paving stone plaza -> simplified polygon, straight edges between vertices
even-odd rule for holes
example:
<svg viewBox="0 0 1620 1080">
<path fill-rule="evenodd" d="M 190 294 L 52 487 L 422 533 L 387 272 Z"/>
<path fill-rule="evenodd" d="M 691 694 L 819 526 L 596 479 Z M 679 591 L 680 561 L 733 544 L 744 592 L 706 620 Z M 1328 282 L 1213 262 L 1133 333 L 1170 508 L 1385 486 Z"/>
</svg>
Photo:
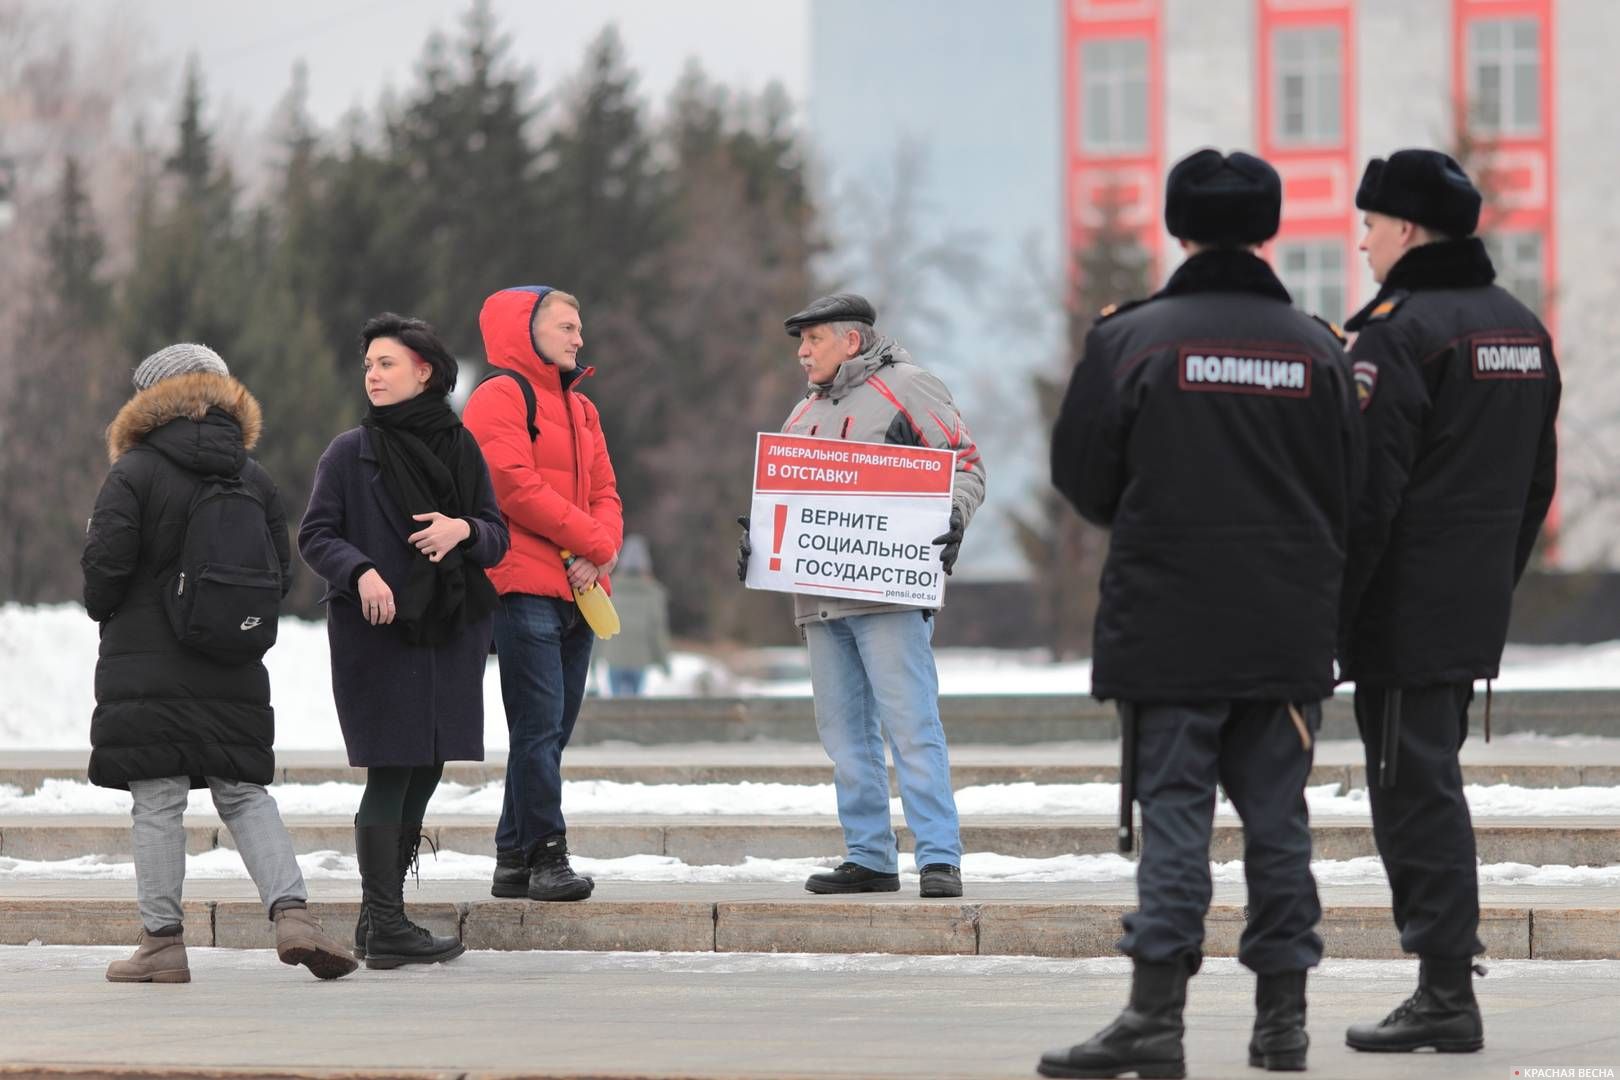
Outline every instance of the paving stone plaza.
<svg viewBox="0 0 1620 1080">
<path fill-rule="evenodd" d="M 1039 1051 L 1079 1039 L 1115 1013 L 1129 986 L 1129 965 L 1112 950 L 1135 887 L 1125 880 L 975 881 L 970 868 L 962 899 L 920 900 L 911 874 L 899 893 L 815 898 L 794 881 L 604 879 L 584 904 L 492 900 L 486 880 L 428 877 L 407 891 L 412 913 L 437 933 L 458 934 L 470 951 L 460 960 L 421 971 L 362 972 L 330 985 L 276 963 L 270 926 L 246 877 L 188 880 L 186 933 L 194 975 L 190 986 L 112 986 L 102 979 L 105 963 L 126 953 L 138 930 L 131 880 L 62 874 L 0 877 L 0 1075 L 115 1075 L 677 1077 L 1007 1077 L 1031 1075 Z M 1478 982 L 1488 1041 L 1480 1055 L 1357 1055 L 1342 1047 L 1344 1025 L 1390 1009 L 1411 987 L 1416 961 L 1401 958 L 1383 881 L 1342 883 L 1320 872 L 1328 960 L 1310 981 L 1311 1072 L 1327 1077 L 1514 1076 L 1514 1070 L 1620 1068 L 1620 894 L 1607 878 L 1537 871 L 1620 866 L 1620 814 L 1475 815 L 1481 863 L 1514 870 L 1484 877 L 1481 930 L 1492 974 Z M 804 701 L 644 701 L 592 702 L 567 757 L 566 778 L 655 785 L 826 784 L 831 778 Z M 956 787 L 1115 783 L 1118 764 L 1109 711 L 1077 697 L 945 699 Z M 1491 744 L 1476 731 L 1462 752 L 1468 784 L 1546 793 L 1620 786 L 1620 741 L 1605 737 L 1620 716 L 1620 693 L 1569 691 L 1496 695 Z M 673 813 L 575 816 L 570 845 L 589 858 L 663 855 L 695 868 L 727 868 L 751 858 L 838 860 L 838 822 L 828 815 Z M 1233 960 L 1246 900 L 1240 880 L 1218 880 L 1208 926 L 1208 963 L 1190 989 L 1188 1055 L 1191 1076 L 1243 1076 L 1254 979 Z M 0 858 L 49 868 L 93 855 L 110 867 L 129 859 L 127 814 L 0 814 Z M 963 815 L 965 850 L 1036 860 L 1115 851 L 1114 822 L 1104 814 Z M 1366 781 L 1347 708 L 1330 706 L 1310 785 L 1354 795 Z M 82 777 L 82 754 L 38 751 L 0 754 L 0 783 L 27 796 Z M 1325 868 L 1375 854 L 1365 819 L 1317 818 L 1314 856 Z M 428 832 L 444 853 L 490 854 L 494 818 L 429 812 Z M 352 930 L 360 883 L 338 874 L 309 879 L 312 907 L 339 938 Z M 351 784 L 360 778 L 335 752 L 282 753 L 280 785 Z M 345 817 L 286 814 L 298 852 L 352 852 L 352 825 Z M 210 815 L 187 814 L 188 845 L 195 856 L 230 846 L 229 832 Z M 452 766 L 445 779 L 473 787 L 500 779 L 502 760 Z M 1237 824 L 1220 821 L 1210 857 L 1219 864 L 1242 857 Z"/>
</svg>

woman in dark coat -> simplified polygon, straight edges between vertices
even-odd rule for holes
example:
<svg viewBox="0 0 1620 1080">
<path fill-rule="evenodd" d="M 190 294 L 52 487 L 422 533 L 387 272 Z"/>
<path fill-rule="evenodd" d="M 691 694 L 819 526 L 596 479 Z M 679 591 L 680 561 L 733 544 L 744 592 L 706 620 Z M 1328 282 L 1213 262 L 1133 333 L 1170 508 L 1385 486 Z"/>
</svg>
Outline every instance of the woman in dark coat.
<svg viewBox="0 0 1620 1080">
<path fill-rule="evenodd" d="M 420 841 L 425 810 L 448 760 L 483 760 L 483 683 L 497 595 L 483 572 L 504 557 L 509 539 L 480 450 L 448 403 L 456 378 L 456 363 L 425 322 L 388 313 L 372 318 L 362 330 L 366 392 L 371 405 L 361 425 L 336 437 L 320 459 L 298 543 L 304 560 L 328 584 L 325 596 L 335 702 L 351 765 L 369 769 L 356 824 L 356 849 L 362 878 L 363 906 L 356 932 L 356 951 L 373 969 L 452 959 L 464 950 L 455 937 L 437 937 L 404 918 L 402 883 Z"/>
<path fill-rule="evenodd" d="M 181 643 L 160 598 L 180 566 L 194 498 L 204 485 L 238 484 L 258 506 L 251 521 L 269 534 L 256 545 L 286 594 L 291 570 L 284 511 L 271 477 L 249 456 L 262 427 L 260 406 L 214 350 L 198 344 L 176 344 L 147 357 L 133 373 L 136 395 L 122 407 L 106 432 L 111 469 L 95 502 L 82 559 L 86 612 L 101 625 L 88 777 L 97 785 L 131 791 L 132 843 L 142 935 L 134 956 L 108 966 L 109 981 L 178 983 L 191 981 L 181 922 L 186 840 L 183 818 L 190 789 L 207 786 L 275 925 L 278 955 L 288 964 L 303 964 L 321 978 L 346 976 L 358 966 L 308 912 L 306 888 L 276 802 L 265 789 L 275 774 L 269 676 L 261 660 L 229 664 Z"/>
</svg>

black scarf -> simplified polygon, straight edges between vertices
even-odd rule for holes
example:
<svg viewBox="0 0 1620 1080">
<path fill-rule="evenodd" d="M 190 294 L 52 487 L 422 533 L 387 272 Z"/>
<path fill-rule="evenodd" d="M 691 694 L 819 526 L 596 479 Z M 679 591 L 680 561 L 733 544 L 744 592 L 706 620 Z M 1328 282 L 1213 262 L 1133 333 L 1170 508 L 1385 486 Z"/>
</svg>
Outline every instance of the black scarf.
<svg viewBox="0 0 1620 1080">
<path fill-rule="evenodd" d="M 1345 329 L 1354 331 L 1361 328 L 1378 305 L 1396 293 L 1404 294 L 1429 290 L 1482 287 L 1494 283 L 1495 270 L 1483 242 L 1476 236 L 1461 239 L 1433 242 L 1415 247 L 1405 252 L 1390 269 L 1376 296 L 1346 322 Z"/>
<path fill-rule="evenodd" d="M 385 488 L 406 518 L 400 523 L 406 536 L 425 527 L 410 515 L 435 511 L 450 517 L 467 517 L 472 512 L 480 477 L 481 453 L 442 394 L 424 393 L 397 405 L 371 406 L 361 424 L 369 431 Z M 433 645 L 446 641 L 464 626 L 492 611 L 498 599 L 482 568 L 465 559 L 459 545 L 444 554 L 436 564 L 415 549 L 405 583 L 395 592 L 396 622 L 410 644 Z"/>
<path fill-rule="evenodd" d="M 1208 292 L 1251 292 L 1291 303 L 1291 296 L 1276 276 L 1270 265 L 1250 251 L 1234 249 L 1210 249 L 1192 255 L 1180 265 L 1157 295 L 1162 297 Z"/>
</svg>

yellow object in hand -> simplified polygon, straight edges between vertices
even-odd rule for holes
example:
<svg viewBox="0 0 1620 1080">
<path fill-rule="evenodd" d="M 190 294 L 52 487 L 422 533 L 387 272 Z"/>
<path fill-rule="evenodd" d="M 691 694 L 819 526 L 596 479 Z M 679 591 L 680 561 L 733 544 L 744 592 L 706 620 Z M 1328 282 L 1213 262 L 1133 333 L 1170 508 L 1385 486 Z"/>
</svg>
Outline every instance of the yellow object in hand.
<svg viewBox="0 0 1620 1080">
<path fill-rule="evenodd" d="M 608 639 L 617 634 L 621 627 L 619 616 L 608 594 L 596 582 L 584 591 L 575 590 L 576 602 L 585 620 L 599 639 Z M 566 569 L 577 558 L 566 548 L 559 552 Z"/>
</svg>

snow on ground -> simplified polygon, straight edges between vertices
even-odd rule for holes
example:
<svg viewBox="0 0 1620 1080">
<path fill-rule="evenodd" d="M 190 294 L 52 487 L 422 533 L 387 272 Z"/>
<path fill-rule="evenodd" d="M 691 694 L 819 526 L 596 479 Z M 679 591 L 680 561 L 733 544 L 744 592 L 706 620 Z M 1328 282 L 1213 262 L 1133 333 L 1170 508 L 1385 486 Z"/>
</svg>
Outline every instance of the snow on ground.
<svg viewBox="0 0 1620 1080">
<path fill-rule="evenodd" d="M 31 607 L 9 604 L 0 607 L 0 749 L 51 749 L 87 747 L 89 718 L 94 705 L 92 680 L 98 642 L 97 628 L 77 603 Z M 286 618 L 281 621 L 277 644 L 267 657 L 277 715 L 277 746 L 281 749 L 341 749 L 342 742 L 332 703 L 326 635 L 323 622 Z M 1006 694 L 1088 694 L 1090 662 L 1050 663 L 1037 652 L 939 649 L 940 692 L 947 695 Z M 649 671 L 647 691 L 651 696 L 808 696 L 810 689 L 802 649 L 770 650 L 774 678 L 741 678 L 710 657 L 694 653 L 674 654 L 671 674 Z M 1620 641 L 1584 647 L 1509 647 L 1497 690 L 1620 688 Z M 485 675 L 486 745 L 496 751 L 507 746 L 496 666 L 492 659 Z"/>
<path fill-rule="evenodd" d="M 981 978 L 997 976 L 1129 979 L 1133 961 L 1125 956 L 1062 958 L 1025 956 L 688 952 L 612 952 L 549 950 L 470 950 L 454 964 L 410 965 L 388 973 L 389 983 L 427 981 L 451 994 L 457 984 L 486 985 L 493 980 L 543 974 L 578 976 L 640 972 L 710 978 L 757 974 L 800 973 L 858 977 L 891 974 Z M 79 973 L 95 984 L 108 961 L 127 957 L 130 946 L 70 946 L 33 944 L 0 947 L 0 975 L 30 993 L 51 992 L 55 987 L 38 979 L 53 972 Z M 1620 977 L 1620 960 L 1567 961 L 1489 959 L 1490 979 L 1523 983 L 1520 993 L 1533 997 L 1567 987 L 1570 980 L 1611 981 Z M 1367 960 L 1327 957 L 1311 973 L 1313 988 L 1326 978 L 1355 988 L 1397 986 L 1403 994 L 1416 972 L 1417 959 Z M 249 971 L 272 978 L 285 972 L 273 950 L 187 946 L 189 964 L 198 977 Z M 1233 957 L 1204 957 L 1200 970 L 1200 986 L 1212 979 L 1237 979 L 1247 992 L 1254 976 Z M 1557 1075 L 1575 1075 L 1573 1068 Z M 1595 1068 L 1588 1075 L 1605 1075 Z"/>
<path fill-rule="evenodd" d="M 597 780 L 564 782 L 562 805 L 568 818 L 610 814 L 713 816 L 726 815 L 836 815 L 834 786 L 767 783 L 649 784 Z M 1027 816 L 1112 815 L 1118 812 L 1118 784 L 1041 784 L 1022 782 L 961 788 L 955 797 L 962 816 L 1023 815 Z M 1475 818 L 1620 815 L 1620 787 L 1529 788 L 1510 785 L 1468 785 L 1464 790 Z M 30 795 L 13 785 L 0 785 L 0 815 L 128 814 L 130 794 L 81 782 L 50 778 Z M 270 788 L 284 815 L 350 817 L 357 811 L 363 788 L 360 784 L 328 782 L 319 784 L 277 784 Z M 429 808 L 433 818 L 500 815 L 505 785 L 498 781 L 475 787 L 449 782 L 441 784 Z M 1369 821 L 1370 811 L 1365 788 L 1340 793 L 1339 784 L 1324 784 L 1305 790 L 1310 813 L 1317 819 Z M 213 815 L 211 793 L 200 788 L 190 793 L 189 812 Z M 1220 797 L 1215 812 L 1223 818 L 1236 817 L 1232 805 Z M 899 799 L 890 801 L 893 814 L 903 813 Z"/>
<path fill-rule="evenodd" d="M 575 870 L 605 882 L 733 884 L 788 884 L 801 882 L 808 874 L 833 866 L 838 859 L 747 859 L 738 865 L 689 865 L 673 857 L 649 854 L 606 859 L 570 855 Z M 973 883 L 1109 884 L 1134 882 L 1136 863 L 1116 854 L 1069 855 L 1042 859 L 967 852 L 962 858 L 963 879 Z M 41 861 L 0 856 L 0 883 L 29 880 L 134 881 L 134 864 L 110 856 L 92 855 L 63 860 Z M 1620 866 L 1598 867 L 1507 863 L 1480 865 L 1480 884 L 1552 887 L 1620 887 Z M 419 867 L 423 880 L 488 882 L 495 868 L 494 857 L 447 851 L 425 853 Z M 1371 856 L 1347 860 L 1313 862 L 1312 869 L 1319 886 L 1380 886 L 1386 881 L 1380 860 Z M 245 880 L 248 876 L 239 854 L 228 848 L 186 856 L 188 880 Z M 355 856 L 321 850 L 296 857 L 307 880 L 359 881 Z M 1243 862 L 1211 863 L 1212 878 L 1217 884 L 1236 885 L 1244 883 Z M 900 872 L 906 884 L 916 884 L 916 866 L 911 854 L 900 855 Z"/>
</svg>

